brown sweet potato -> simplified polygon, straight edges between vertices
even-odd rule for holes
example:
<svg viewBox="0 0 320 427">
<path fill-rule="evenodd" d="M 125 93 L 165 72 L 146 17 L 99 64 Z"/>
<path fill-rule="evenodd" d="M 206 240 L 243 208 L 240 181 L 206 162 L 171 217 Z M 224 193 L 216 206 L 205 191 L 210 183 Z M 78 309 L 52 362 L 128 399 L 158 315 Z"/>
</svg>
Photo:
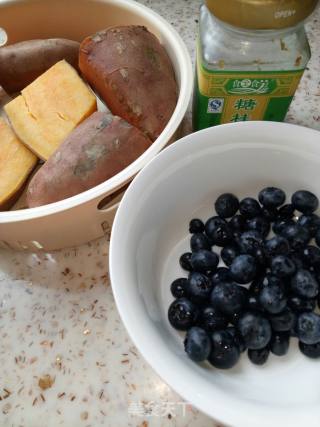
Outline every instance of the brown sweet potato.
<svg viewBox="0 0 320 427">
<path fill-rule="evenodd" d="M 27 195 L 27 202 L 29 207 L 33 207 L 51 203 L 70 197 L 89 189 L 101 183 L 115 175 L 135 160 L 151 145 L 151 141 L 140 131 L 118 117 L 113 117 L 105 112 L 95 112 L 77 127 L 72 132 L 56 151 L 34 176 L 29 185 Z"/>
<path fill-rule="evenodd" d="M 78 70 L 78 63 L 79 43 L 71 40 L 56 38 L 58 39 L 34 40 L 21 42 L 11 45 L 7 45 L 0 48 L 0 83 L 8 93 L 12 93 L 20 91 L 57 62 L 64 59 Z"/>
<path fill-rule="evenodd" d="M 175 108 L 177 100 L 177 86 L 171 62 L 164 48 L 155 36 L 148 31 L 144 26 L 127 26 L 113 27 L 86 38 L 81 44 L 79 58 L 79 67 L 86 79 L 93 87 L 105 102 L 113 114 L 121 117 L 144 132 L 150 139 L 155 140 L 163 130 L 170 118 Z"/>
<path fill-rule="evenodd" d="M 0 85 L 0 108 L 4 108 L 2 107 L 7 104 L 12 99 Z"/>
<path fill-rule="evenodd" d="M 7 103 L 11 101 L 11 97 L 6 93 L 4 89 L 0 86 L 0 117 L 6 118 L 6 116 L 4 112 L 3 108 Z"/>
</svg>

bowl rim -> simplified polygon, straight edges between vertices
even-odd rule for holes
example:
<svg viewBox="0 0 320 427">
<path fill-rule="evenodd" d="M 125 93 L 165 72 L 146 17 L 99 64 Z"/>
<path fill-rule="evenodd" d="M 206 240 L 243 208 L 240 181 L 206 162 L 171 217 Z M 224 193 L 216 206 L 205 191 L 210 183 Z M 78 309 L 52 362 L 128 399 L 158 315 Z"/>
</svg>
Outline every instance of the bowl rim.
<svg viewBox="0 0 320 427">
<path fill-rule="evenodd" d="M 267 418 L 264 410 L 266 406 L 256 401 L 245 401 L 230 395 L 216 386 L 202 385 L 207 394 L 192 391 L 193 380 L 200 378 L 189 370 L 186 364 L 179 364 L 179 357 L 164 346 L 160 336 L 154 334 L 154 330 L 146 314 L 135 311 L 134 304 L 123 304 L 126 300 L 126 288 L 117 277 L 121 277 L 120 271 L 124 268 L 123 262 L 119 263 L 119 250 L 123 245 L 118 236 L 125 225 L 126 214 L 136 195 L 136 189 L 144 179 L 144 175 L 149 174 L 153 167 L 166 161 L 170 161 L 171 155 L 176 149 L 188 156 L 188 148 L 200 134 L 216 134 L 237 128 L 245 133 L 253 129 L 259 130 L 263 133 L 276 135 L 284 131 L 301 136 L 303 135 L 305 140 L 310 136 L 317 136 L 320 140 L 320 131 L 288 123 L 254 121 L 225 124 L 202 130 L 184 137 L 158 154 L 133 180 L 121 201 L 114 220 L 109 251 L 109 271 L 111 284 L 117 308 L 123 323 L 130 337 L 143 357 L 162 379 L 185 400 L 210 417 L 228 425 L 243 427 L 258 427 L 282 426 L 290 422 L 293 427 L 299 427 L 303 422 L 316 427 L 315 420 L 320 420 L 320 412 L 313 406 L 306 405 L 294 408 L 289 415 L 285 407 L 277 407 L 267 406 L 268 416 Z M 212 137 L 210 143 L 219 146 L 224 144 Z M 168 366 L 174 365 L 177 370 L 168 370 Z"/>
<path fill-rule="evenodd" d="M 181 75 L 178 100 L 174 111 L 168 123 L 160 135 L 144 153 L 128 166 L 117 174 L 106 181 L 84 192 L 60 201 L 37 207 L 12 211 L 8 211 L 0 212 L 0 223 L 6 223 L 20 221 L 30 220 L 44 216 L 48 216 L 71 209 L 82 204 L 88 203 L 107 196 L 123 186 L 127 183 L 157 154 L 166 146 L 180 125 L 186 113 L 191 97 L 193 89 L 193 68 L 191 58 L 188 50 L 184 42 L 179 34 L 170 23 L 157 13 L 146 6 L 138 3 L 133 0 L 98 0 L 98 2 L 105 3 L 112 3 L 121 8 L 132 12 L 139 13 L 156 27 L 165 34 L 175 52 Z M 26 0 L 0 0 L 0 9 L 11 4 L 24 3 Z"/>
</svg>

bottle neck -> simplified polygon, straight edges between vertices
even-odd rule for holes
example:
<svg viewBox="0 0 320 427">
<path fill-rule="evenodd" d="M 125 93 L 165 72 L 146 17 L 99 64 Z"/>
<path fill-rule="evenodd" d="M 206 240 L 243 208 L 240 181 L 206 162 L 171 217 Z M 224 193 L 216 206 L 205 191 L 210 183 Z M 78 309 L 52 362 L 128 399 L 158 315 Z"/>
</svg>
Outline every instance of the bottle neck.
<svg viewBox="0 0 320 427">
<path fill-rule="evenodd" d="M 304 27 L 304 21 L 293 27 L 289 27 L 282 29 L 264 29 L 260 30 L 254 29 L 247 29 L 234 26 L 217 18 L 205 5 L 203 7 L 207 8 L 207 13 L 210 14 L 211 18 L 215 24 L 219 26 L 222 31 L 229 34 L 234 37 L 252 41 L 253 40 L 258 41 L 259 39 L 264 40 L 271 40 L 275 38 L 282 38 L 289 35 L 294 33 Z"/>
</svg>

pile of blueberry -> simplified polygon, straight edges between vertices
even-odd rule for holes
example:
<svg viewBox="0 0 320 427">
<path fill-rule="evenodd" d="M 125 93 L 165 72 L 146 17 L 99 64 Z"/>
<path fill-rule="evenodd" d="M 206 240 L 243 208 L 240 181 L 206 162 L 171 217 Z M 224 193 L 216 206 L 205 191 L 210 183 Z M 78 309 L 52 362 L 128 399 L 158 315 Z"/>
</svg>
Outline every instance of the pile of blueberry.
<svg viewBox="0 0 320 427">
<path fill-rule="evenodd" d="M 240 201 L 231 193 L 222 194 L 215 202 L 216 216 L 211 217 L 204 223 L 199 219 L 192 219 L 189 226 L 191 252 L 184 253 L 180 258 L 180 266 L 189 273 L 188 278 L 178 278 L 171 283 L 171 292 L 175 298 L 168 310 L 168 317 L 172 326 L 178 330 L 187 331 L 184 342 L 185 350 L 190 358 L 197 362 L 208 360 L 216 368 L 227 369 L 237 364 L 241 352 L 246 351 L 251 362 L 262 366 L 267 360 L 270 352 L 278 356 L 286 355 L 291 337 L 298 337 L 300 352 L 311 358 L 320 358 L 320 317 L 315 311 L 320 304 L 319 286 L 320 280 L 320 217 L 314 213 L 319 205 L 318 199 L 313 193 L 303 190 L 293 193 L 290 204 L 284 204 L 287 196 L 280 188 L 268 187 L 259 192 L 258 200 L 248 197 Z M 220 256 L 214 251 L 214 247 L 221 247 Z M 225 266 L 219 266 L 220 257 Z"/>
</svg>

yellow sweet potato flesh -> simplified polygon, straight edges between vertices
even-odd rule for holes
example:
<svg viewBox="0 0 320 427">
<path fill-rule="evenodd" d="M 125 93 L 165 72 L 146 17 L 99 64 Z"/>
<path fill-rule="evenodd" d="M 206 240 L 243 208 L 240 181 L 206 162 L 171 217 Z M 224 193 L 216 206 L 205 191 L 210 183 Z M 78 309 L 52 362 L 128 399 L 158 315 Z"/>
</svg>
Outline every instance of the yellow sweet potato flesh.
<svg viewBox="0 0 320 427">
<path fill-rule="evenodd" d="M 42 159 L 47 160 L 76 126 L 96 110 L 96 98 L 92 92 L 79 76 L 73 67 L 72 67 L 64 60 L 57 63 L 28 86 L 22 90 L 21 95 L 16 98 L 4 107 L 6 113 L 16 133 L 23 143 Z"/>
<path fill-rule="evenodd" d="M 15 196 L 19 191 L 37 162 L 37 157 L 21 143 L 11 129 L 1 117 L 0 120 L 0 210 L 8 209 L 15 200 Z"/>
</svg>

